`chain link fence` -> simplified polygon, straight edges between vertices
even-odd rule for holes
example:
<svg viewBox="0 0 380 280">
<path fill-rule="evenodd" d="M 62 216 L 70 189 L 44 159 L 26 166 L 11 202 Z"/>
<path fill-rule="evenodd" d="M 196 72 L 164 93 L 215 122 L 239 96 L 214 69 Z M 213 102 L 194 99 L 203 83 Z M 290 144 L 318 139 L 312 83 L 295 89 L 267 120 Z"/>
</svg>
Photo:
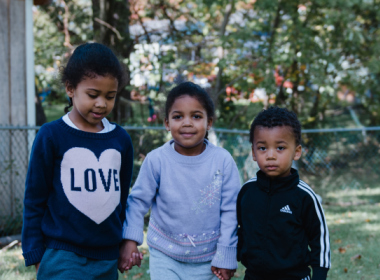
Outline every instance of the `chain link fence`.
<svg viewBox="0 0 380 280">
<path fill-rule="evenodd" d="M 326 190 L 370 188 L 378 186 L 380 161 L 379 155 L 380 149 L 380 126 L 371 128 L 311 130 L 304 130 L 302 135 L 303 157 L 294 165 L 299 170 L 301 178 L 312 186 L 321 196 Z M 28 165 L 29 156 L 35 135 L 38 131 L 38 127 L 0 127 L 0 237 L 21 233 L 22 223 L 22 211 L 25 181 Z M 257 164 L 252 159 L 251 148 L 248 131 L 243 131 L 220 129 L 215 129 L 208 135 L 211 142 L 228 150 L 234 158 L 239 169 L 241 180 L 243 182 L 254 176 L 258 169 Z M 133 179 L 134 183 L 141 165 L 146 155 L 152 150 L 159 147 L 171 138 L 170 134 L 161 127 L 140 128 L 136 127 L 125 127 L 132 139 L 135 151 Z"/>
</svg>

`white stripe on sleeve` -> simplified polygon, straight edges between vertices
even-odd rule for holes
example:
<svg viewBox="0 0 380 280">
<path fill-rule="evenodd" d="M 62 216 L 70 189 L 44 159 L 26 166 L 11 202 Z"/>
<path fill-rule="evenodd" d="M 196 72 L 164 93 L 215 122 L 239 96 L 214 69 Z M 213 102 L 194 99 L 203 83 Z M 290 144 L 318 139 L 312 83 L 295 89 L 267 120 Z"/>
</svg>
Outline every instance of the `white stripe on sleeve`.
<svg viewBox="0 0 380 280">
<path fill-rule="evenodd" d="M 329 268 L 330 266 L 329 254 L 330 248 L 329 239 L 329 235 L 326 222 L 324 218 L 324 215 L 323 210 L 319 203 L 317 198 L 316 197 L 314 192 L 307 184 L 300 180 L 300 184 L 297 186 L 307 192 L 311 197 L 313 200 L 316 212 L 320 222 L 320 228 L 321 232 L 320 241 L 321 250 L 320 255 L 320 266 L 323 267 Z M 325 235 L 326 232 L 326 237 Z"/>
</svg>

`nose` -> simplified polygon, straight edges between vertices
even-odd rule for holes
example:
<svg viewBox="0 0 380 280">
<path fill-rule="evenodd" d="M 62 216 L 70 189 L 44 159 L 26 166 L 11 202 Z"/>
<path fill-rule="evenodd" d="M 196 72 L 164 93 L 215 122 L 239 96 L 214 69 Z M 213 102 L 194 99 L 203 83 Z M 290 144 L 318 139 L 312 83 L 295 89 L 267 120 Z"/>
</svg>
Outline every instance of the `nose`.
<svg viewBox="0 0 380 280">
<path fill-rule="evenodd" d="M 275 160 L 276 158 L 276 152 L 272 149 L 268 149 L 267 155 L 266 159 L 269 160 Z"/>
<path fill-rule="evenodd" d="M 183 120 L 183 126 L 189 127 L 187 126 L 193 126 L 191 119 L 192 118 L 185 117 Z"/>
<path fill-rule="evenodd" d="M 97 98 L 96 100 L 95 107 L 100 108 L 105 108 L 106 106 L 106 101 L 102 98 Z"/>
</svg>

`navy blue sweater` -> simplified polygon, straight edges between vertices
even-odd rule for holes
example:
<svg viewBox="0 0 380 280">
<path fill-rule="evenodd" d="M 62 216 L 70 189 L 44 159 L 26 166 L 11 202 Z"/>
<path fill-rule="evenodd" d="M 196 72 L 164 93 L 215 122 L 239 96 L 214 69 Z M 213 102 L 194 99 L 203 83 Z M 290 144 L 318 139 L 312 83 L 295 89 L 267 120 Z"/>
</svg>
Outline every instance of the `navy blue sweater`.
<svg viewBox="0 0 380 280">
<path fill-rule="evenodd" d="M 119 245 L 122 240 L 122 227 L 125 216 L 126 203 L 132 174 L 133 162 L 133 149 L 130 137 L 119 125 L 112 131 L 104 134 L 84 132 L 70 127 L 61 119 L 43 125 L 37 134 L 32 150 L 26 182 L 24 205 L 22 240 L 23 255 L 27 266 L 40 262 L 45 251 L 45 247 L 70 251 L 86 257 L 97 259 L 117 259 L 119 255 Z"/>
</svg>

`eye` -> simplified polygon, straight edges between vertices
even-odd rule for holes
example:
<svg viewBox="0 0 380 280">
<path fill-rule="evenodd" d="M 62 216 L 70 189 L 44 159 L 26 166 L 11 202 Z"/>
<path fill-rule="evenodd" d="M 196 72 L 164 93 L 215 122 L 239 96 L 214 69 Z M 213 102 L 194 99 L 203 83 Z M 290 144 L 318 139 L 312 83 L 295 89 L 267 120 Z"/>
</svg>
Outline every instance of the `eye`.
<svg viewBox="0 0 380 280">
<path fill-rule="evenodd" d="M 201 119 L 203 117 L 200 115 L 194 115 L 194 118 L 197 119 Z"/>
<path fill-rule="evenodd" d="M 171 118 L 175 119 L 180 119 L 182 117 L 180 115 L 176 115 Z"/>
<path fill-rule="evenodd" d="M 282 151 L 286 148 L 281 146 L 277 148 L 279 151 Z"/>
<path fill-rule="evenodd" d="M 107 96 L 107 100 L 111 100 L 115 98 L 115 96 Z"/>
<path fill-rule="evenodd" d="M 97 98 L 97 96 L 96 95 L 88 94 L 89 97 L 93 99 Z"/>
<path fill-rule="evenodd" d="M 263 151 L 267 150 L 266 149 L 265 147 L 258 147 L 258 150 Z"/>
</svg>

